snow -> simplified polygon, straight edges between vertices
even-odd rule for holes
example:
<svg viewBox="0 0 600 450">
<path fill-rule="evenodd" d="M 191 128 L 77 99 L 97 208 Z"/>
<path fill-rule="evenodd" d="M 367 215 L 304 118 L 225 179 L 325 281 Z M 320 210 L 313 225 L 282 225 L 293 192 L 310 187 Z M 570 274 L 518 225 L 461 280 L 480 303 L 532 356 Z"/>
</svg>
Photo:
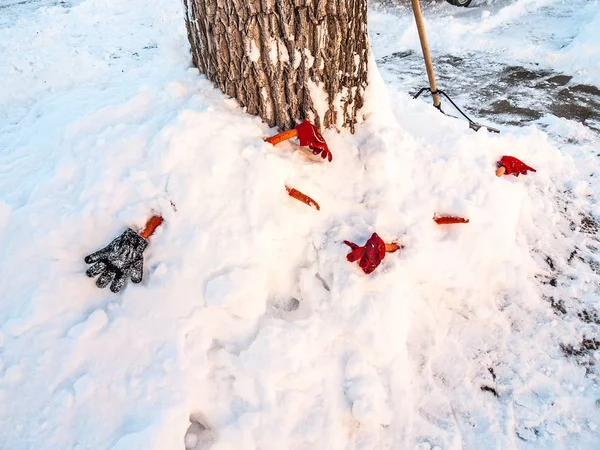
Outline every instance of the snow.
<svg viewBox="0 0 600 450">
<path fill-rule="evenodd" d="M 277 65 L 277 64 L 279 60 L 278 44 L 277 40 L 273 39 L 270 39 L 268 45 L 268 49 L 269 47 L 268 53 L 269 59 L 272 65 Z"/>
<path fill-rule="evenodd" d="M 312 100 L 314 109 L 316 110 L 318 117 L 324 118 L 327 111 L 329 107 L 327 94 L 324 83 L 320 82 L 317 83 L 310 79 L 309 79 L 307 84 L 308 90 Z M 341 114 L 341 110 L 339 107 L 339 100 L 335 105 Z M 314 118 L 311 118 L 313 121 L 314 123 Z"/>
<path fill-rule="evenodd" d="M 288 51 L 286 45 L 282 42 L 278 42 L 279 60 L 279 61 L 287 63 L 289 63 L 290 59 Z"/>
<path fill-rule="evenodd" d="M 423 13 L 430 50 L 434 56 L 443 52 L 472 57 L 474 52 L 490 53 L 490 64 L 500 61 L 521 65 L 539 65 L 568 73 L 581 82 L 599 84 L 598 34 L 600 15 L 600 6 L 597 0 L 577 0 L 566 2 L 555 0 L 491 0 L 485 4 L 472 8 L 456 8 L 443 1 L 433 3 L 423 2 Z M 401 2 L 401 12 L 375 11 L 371 14 L 370 31 L 374 26 L 383 33 L 381 37 L 375 36 L 374 47 L 378 47 L 381 41 L 386 40 L 386 46 L 390 44 L 420 52 L 420 45 L 414 24 L 414 18 L 410 9 L 410 2 Z"/>
<path fill-rule="evenodd" d="M 315 59 L 313 55 L 311 54 L 309 49 L 305 48 L 304 49 L 304 53 L 306 60 L 306 64 L 307 68 L 312 68 L 314 64 Z"/>
<path fill-rule="evenodd" d="M 372 63 L 363 121 L 354 135 L 327 130 L 323 134 L 335 157 L 331 164 L 308 159 L 289 142 L 274 148 L 261 139 L 276 132 L 244 112 L 191 67 L 181 5 L 163 0 L 89 0 L 37 7 L 10 5 L 0 33 L 0 260 L 0 448 L 202 449 L 288 448 L 292 449 L 457 448 L 598 448 L 599 394 L 594 351 L 587 366 L 565 356 L 561 348 L 598 335 L 598 324 L 579 320 L 577 314 L 599 314 L 598 234 L 584 217 L 599 221 L 598 132 L 576 121 L 547 115 L 531 126 L 503 127 L 500 135 L 470 131 L 465 122 L 441 115 L 422 100 L 415 101 Z M 599 31 L 592 6 L 580 10 L 553 0 L 519 0 L 460 10 L 441 2 L 429 6 L 441 14 L 426 19 L 433 54 L 451 50 L 462 55 L 483 48 L 510 63 L 530 58 L 552 69 L 571 66 L 572 74 L 598 86 L 596 63 L 593 55 Z M 83 257 L 109 243 L 128 226 L 139 230 L 154 211 L 166 218 L 145 251 L 144 281 L 115 295 L 86 278 Z M 419 47 L 410 10 L 371 10 L 370 25 L 375 57 Z M 345 239 L 363 244 L 375 230 L 386 242 L 399 241 L 406 248 L 388 256 L 370 277 L 345 260 Z M 496 178 L 495 162 L 506 153 L 518 157 L 539 171 L 526 176 Z M 431 220 L 435 212 L 468 216 L 470 224 L 439 227 Z M 322 206 L 319 212 L 288 197 L 285 183 L 311 196 Z M 545 29 L 563 23 L 550 40 Z"/>
<path fill-rule="evenodd" d="M 253 40 L 250 40 L 249 48 L 247 52 L 248 57 L 251 61 L 255 63 L 259 61 L 260 57 L 260 50 L 256 42 L 252 39 Z"/>
<path fill-rule="evenodd" d="M 551 60 L 554 66 L 564 70 L 574 70 L 578 77 L 584 82 L 593 84 L 597 86 L 600 85 L 600 50 L 597 44 L 600 27 L 600 4 L 596 1 L 585 5 L 582 9 L 582 14 L 585 18 L 579 26 L 577 33 L 566 47 L 552 56 Z"/>
</svg>

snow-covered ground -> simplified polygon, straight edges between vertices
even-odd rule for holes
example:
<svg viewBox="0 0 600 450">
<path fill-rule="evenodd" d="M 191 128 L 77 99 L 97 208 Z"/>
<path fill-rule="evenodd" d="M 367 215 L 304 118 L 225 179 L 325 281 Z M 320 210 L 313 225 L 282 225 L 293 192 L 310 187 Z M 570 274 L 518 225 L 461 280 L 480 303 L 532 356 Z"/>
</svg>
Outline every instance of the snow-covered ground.
<svg viewBox="0 0 600 450">
<path fill-rule="evenodd" d="M 411 12 L 404 6 L 371 9 L 369 26 L 378 70 L 372 70 L 364 123 L 353 134 L 324 132 L 335 159 L 331 164 L 308 160 L 289 143 L 274 148 L 260 139 L 276 131 L 245 113 L 191 68 L 181 6 L 176 0 L 92 0 L 56 2 L 0 0 L 0 405 L 0 449 L 203 449 L 344 449 L 599 448 L 600 390 L 597 379 L 600 356 L 599 151 L 598 121 L 591 104 L 598 101 L 600 7 L 597 1 L 528 0 L 481 2 L 479 7 L 458 10 L 443 1 L 423 6 L 440 85 L 479 120 L 502 128 L 501 135 L 470 131 L 465 122 L 440 115 L 425 97 L 413 101 L 409 94 L 426 84 Z M 167 219 L 145 252 L 145 280 L 117 295 L 97 288 L 85 274 L 84 255 L 102 247 L 129 226 L 139 229 L 154 210 Z M 370 277 L 346 261 L 345 238 L 362 244 L 375 230 L 387 241 L 399 240 L 406 248 L 387 257 Z M 528 176 L 496 178 L 495 163 L 503 154 L 517 156 L 538 170 Z M 319 213 L 286 196 L 285 182 L 315 198 L 322 205 Z M 440 228 L 431 219 L 435 212 L 468 216 L 471 223 Z M 545 89 L 558 98 L 535 106 Z"/>
</svg>

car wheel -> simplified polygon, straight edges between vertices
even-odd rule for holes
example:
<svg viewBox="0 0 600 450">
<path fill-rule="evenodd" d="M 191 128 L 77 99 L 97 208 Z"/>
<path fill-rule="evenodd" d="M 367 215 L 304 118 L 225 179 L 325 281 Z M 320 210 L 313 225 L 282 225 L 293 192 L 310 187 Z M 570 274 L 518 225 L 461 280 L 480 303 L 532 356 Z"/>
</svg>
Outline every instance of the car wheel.
<svg viewBox="0 0 600 450">
<path fill-rule="evenodd" d="M 449 3 L 455 6 L 466 7 L 470 4 L 472 0 L 445 0 Z"/>
</svg>

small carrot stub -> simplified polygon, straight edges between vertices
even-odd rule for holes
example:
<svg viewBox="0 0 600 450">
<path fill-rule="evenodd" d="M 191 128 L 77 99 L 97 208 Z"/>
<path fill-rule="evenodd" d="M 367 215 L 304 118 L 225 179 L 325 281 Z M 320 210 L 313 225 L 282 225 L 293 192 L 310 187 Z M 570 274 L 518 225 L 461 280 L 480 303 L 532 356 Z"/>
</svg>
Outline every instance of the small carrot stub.
<svg viewBox="0 0 600 450">
<path fill-rule="evenodd" d="M 401 246 L 395 243 L 389 243 L 391 244 L 386 243 L 385 245 L 385 249 L 386 253 L 392 253 L 402 248 Z"/>
<path fill-rule="evenodd" d="M 285 187 L 289 195 L 299 201 L 311 207 L 318 209 L 316 210 L 320 210 L 320 207 L 317 202 L 310 197 L 304 194 L 297 190 L 286 185 Z"/>
<path fill-rule="evenodd" d="M 451 224 L 465 223 L 469 223 L 469 219 L 461 218 L 463 217 L 453 216 L 434 216 L 433 219 L 438 225 Z"/>
<path fill-rule="evenodd" d="M 145 239 L 147 239 L 154 233 L 155 229 L 163 223 L 163 218 L 160 216 L 152 216 L 147 222 L 144 228 L 140 233 L 140 236 Z"/>
<path fill-rule="evenodd" d="M 286 140 L 288 140 L 298 136 L 298 132 L 295 128 L 293 129 L 287 130 L 277 134 L 271 137 L 265 138 L 264 137 L 264 141 L 268 142 L 275 146 L 276 145 Z"/>
</svg>

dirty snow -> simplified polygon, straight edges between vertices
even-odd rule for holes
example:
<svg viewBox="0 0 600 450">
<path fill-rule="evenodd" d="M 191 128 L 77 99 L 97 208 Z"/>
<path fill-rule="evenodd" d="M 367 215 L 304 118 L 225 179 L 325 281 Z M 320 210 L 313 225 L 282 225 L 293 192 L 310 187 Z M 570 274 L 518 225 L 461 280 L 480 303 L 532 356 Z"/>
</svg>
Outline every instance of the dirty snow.
<svg viewBox="0 0 600 450">
<path fill-rule="evenodd" d="M 598 130 L 590 123 L 547 107 L 538 118 L 488 112 L 479 118 L 502 128 L 500 135 L 470 131 L 465 122 L 441 115 L 423 99 L 409 97 L 427 78 L 400 57 L 419 48 L 410 10 L 399 6 L 371 10 L 370 31 L 379 71 L 372 67 L 364 121 L 355 134 L 323 132 L 335 156 L 331 165 L 308 159 L 289 142 L 272 147 L 261 138 L 276 131 L 248 115 L 191 67 L 180 3 L 163 0 L 87 0 L 79 2 L 0 2 L 0 297 L 0 448 L 21 449 L 226 449 L 319 449 L 598 448 L 600 417 L 596 362 L 600 352 Z M 424 7 L 433 57 L 478 55 L 477 74 L 497 64 L 528 69 L 512 81 L 516 90 L 534 63 L 541 69 L 572 77 L 564 89 L 583 85 L 597 88 L 598 2 L 543 0 L 516 0 L 460 10 L 440 1 Z M 105 245 L 128 226 L 140 229 L 153 211 L 166 218 L 145 251 L 145 280 L 116 296 L 86 278 L 83 256 Z M 345 260 L 344 239 L 362 243 L 373 233 L 405 245 L 368 277 Z M 493 165 L 504 153 L 519 157 L 539 171 L 528 176 L 495 178 Z M 440 76 L 440 87 L 459 90 L 458 99 L 476 103 L 459 76 Z M 322 207 L 318 212 L 286 196 L 286 183 L 313 197 Z M 467 216 L 471 223 L 440 228 L 431 219 L 435 212 Z"/>
</svg>

